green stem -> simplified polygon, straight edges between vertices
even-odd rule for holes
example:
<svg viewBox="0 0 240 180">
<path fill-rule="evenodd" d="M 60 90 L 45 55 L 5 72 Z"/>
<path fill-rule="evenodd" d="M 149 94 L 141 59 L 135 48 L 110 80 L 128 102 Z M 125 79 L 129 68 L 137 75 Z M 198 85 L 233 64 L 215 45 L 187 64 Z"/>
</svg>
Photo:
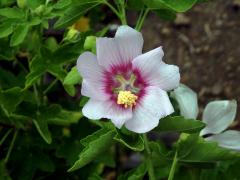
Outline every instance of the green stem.
<svg viewBox="0 0 240 180">
<path fill-rule="evenodd" d="M 142 9 L 139 14 L 139 16 L 136 23 L 135 29 L 137 29 L 142 18 L 144 11 L 143 9 Z"/>
<path fill-rule="evenodd" d="M 59 79 L 55 79 L 55 80 L 51 82 L 51 83 L 43 92 L 44 95 L 46 95 L 49 90 L 55 85 L 58 80 Z"/>
<path fill-rule="evenodd" d="M 143 134 L 144 143 L 145 145 L 146 157 L 148 169 L 148 173 L 149 177 L 150 180 L 154 180 L 156 179 L 155 177 L 154 170 L 151 158 L 151 151 L 149 145 L 148 139 L 146 134 Z"/>
<path fill-rule="evenodd" d="M 12 140 L 9 148 L 6 156 L 4 160 L 5 163 L 7 163 L 11 153 L 14 146 L 15 141 L 18 134 L 18 130 L 16 130 L 13 136 L 13 139 Z"/>
<path fill-rule="evenodd" d="M 178 159 L 177 158 L 177 149 L 175 153 L 175 154 L 171 168 L 169 175 L 168 180 L 173 180 L 174 176 L 177 163 Z"/>
<path fill-rule="evenodd" d="M 122 23 L 123 25 L 127 25 L 126 14 L 125 7 L 125 3 L 124 0 L 122 4 L 121 2 L 121 10 L 122 14 L 121 19 L 122 17 Z"/>
<path fill-rule="evenodd" d="M 33 85 L 34 92 L 35 98 L 39 107 L 40 103 L 40 102 L 37 89 L 36 85 Z"/>
<path fill-rule="evenodd" d="M 11 132 L 12 130 L 13 129 L 9 129 L 3 137 L 0 142 L 0 146 L 1 146 Z"/>
<path fill-rule="evenodd" d="M 137 24 L 135 29 L 139 31 L 140 31 L 140 30 L 142 27 L 146 17 L 149 11 L 148 7 L 147 10 L 146 8 L 142 16 L 141 17 L 141 13 L 139 18 L 141 19 L 137 21 L 139 23 Z"/>
</svg>

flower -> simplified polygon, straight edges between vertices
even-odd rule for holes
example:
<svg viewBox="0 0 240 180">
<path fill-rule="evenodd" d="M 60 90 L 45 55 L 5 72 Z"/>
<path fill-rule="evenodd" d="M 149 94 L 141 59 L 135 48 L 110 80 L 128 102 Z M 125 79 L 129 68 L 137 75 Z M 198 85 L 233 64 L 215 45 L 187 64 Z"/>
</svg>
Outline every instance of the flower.
<svg viewBox="0 0 240 180">
<path fill-rule="evenodd" d="M 116 34 L 114 38 L 97 38 L 96 42 L 97 56 L 87 51 L 79 56 L 77 63 L 77 68 L 83 79 L 81 94 L 91 98 L 82 109 L 83 115 L 90 119 L 99 119 L 104 118 L 111 119 L 115 126 L 120 128 L 124 125 L 129 130 L 139 133 L 144 133 L 149 131 L 158 125 L 159 119 L 172 113 L 174 110 L 166 91 L 176 88 L 179 84 L 180 77 L 179 70 L 177 66 L 165 64 L 162 60 L 164 54 L 161 47 L 157 48 L 146 53 L 142 54 L 143 40 L 142 34 L 128 26 L 120 26 L 117 30 Z"/>
<path fill-rule="evenodd" d="M 207 126 L 200 131 L 200 136 L 209 135 L 211 136 L 204 138 L 208 141 L 213 141 L 217 142 L 219 146 L 230 149 L 235 150 L 240 150 L 240 131 L 230 130 L 225 131 L 233 122 L 236 116 L 237 104 L 235 100 L 219 100 L 208 103 L 203 112 L 203 118 L 202 116 L 203 121 Z M 185 85 L 181 85 L 172 92 L 172 96 L 176 99 L 179 105 L 181 115 L 187 118 L 191 118 L 196 119 L 198 114 L 197 96 L 196 93 L 186 86 Z"/>
</svg>

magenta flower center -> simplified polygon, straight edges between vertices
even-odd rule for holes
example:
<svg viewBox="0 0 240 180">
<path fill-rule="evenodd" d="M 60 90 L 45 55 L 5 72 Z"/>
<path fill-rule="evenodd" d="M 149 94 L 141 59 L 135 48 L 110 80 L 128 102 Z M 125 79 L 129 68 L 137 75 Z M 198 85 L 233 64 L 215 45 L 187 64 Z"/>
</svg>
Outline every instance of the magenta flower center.
<svg viewBox="0 0 240 180">
<path fill-rule="evenodd" d="M 134 68 L 133 68 L 131 63 L 127 64 L 125 64 L 113 66 L 108 71 L 107 69 L 104 73 L 104 79 L 105 89 L 104 89 L 107 94 L 110 95 L 112 101 L 113 101 L 117 104 L 124 107 L 128 107 L 129 102 L 129 107 L 132 107 L 136 105 L 144 94 L 145 92 L 145 88 L 147 85 L 146 81 L 144 79 L 141 75 L 140 71 L 138 69 Z M 127 102 L 125 103 L 118 103 L 120 102 L 126 101 Z M 127 101 L 126 100 L 129 98 L 129 99 L 128 103 Z M 118 96 L 121 95 L 121 97 Z"/>
</svg>

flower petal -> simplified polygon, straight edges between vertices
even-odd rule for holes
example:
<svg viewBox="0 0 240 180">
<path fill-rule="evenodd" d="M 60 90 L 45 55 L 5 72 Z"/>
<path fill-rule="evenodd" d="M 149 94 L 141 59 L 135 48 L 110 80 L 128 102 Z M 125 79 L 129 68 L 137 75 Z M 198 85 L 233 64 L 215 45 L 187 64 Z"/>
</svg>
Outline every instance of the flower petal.
<svg viewBox="0 0 240 180">
<path fill-rule="evenodd" d="M 115 104 L 114 104 L 110 101 L 101 101 L 90 99 L 82 109 L 83 115 L 90 119 L 99 119 L 104 118 L 111 119 L 111 120 L 114 124 L 116 127 L 121 128 L 121 127 L 125 122 L 131 118 L 132 118 L 132 111 L 130 108 L 126 109 L 124 109 Z"/>
<path fill-rule="evenodd" d="M 239 131 L 229 130 L 224 132 L 223 133 L 211 136 L 207 138 L 206 139 L 206 140 L 211 141 L 217 142 L 220 147 L 222 147 L 230 149 L 239 151 L 240 149 L 240 133 Z"/>
<path fill-rule="evenodd" d="M 83 79 L 82 84 L 81 94 L 85 96 L 89 97 L 96 100 L 106 100 L 110 98 L 110 96 L 106 93 L 104 91 L 104 87 L 102 83 L 88 80 Z"/>
<path fill-rule="evenodd" d="M 102 66 L 106 68 L 108 68 L 114 65 L 118 65 L 122 63 L 122 59 L 120 55 L 116 41 L 114 38 L 97 38 L 96 42 L 97 54 L 98 63 Z"/>
<path fill-rule="evenodd" d="M 106 109 L 105 110 L 106 105 L 105 107 L 106 102 L 105 104 L 106 101 L 99 101 L 91 99 L 84 105 L 84 106 L 82 110 L 83 115 L 88 118 L 94 120 L 100 119 L 104 117 Z"/>
<path fill-rule="evenodd" d="M 90 52 L 84 52 L 84 53 L 80 55 L 77 61 L 77 68 L 79 72 L 84 79 L 88 79 L 93 81 L 97 81 L 98 83 L 99 79 L 103 76 L 103 70 L 98 64 L 98 62 L 96 56 Z"/>
<path fill-rule="evenodd" d="M 196 119 L 199 111 L 198 107 L 198 103 L 197 94 L 191 89 L 183 84 L 180 84 L 180 86 L 174 90 L 171 94 L 171 96 L 175 98 L 177 100 L 180 110 L 180 114 L 186 118 L 195 119 Z"/>
<path fill-rule="evenodd" d="M 130 62 L 136 57 L 141 54 L 142 54 L 143 40 L 142 34 L 129 26 L 123 25 L 118 28 L 116 33 L 115 38 L 118 44 L 119 51 L 122 59 L 126 62 Z"/>
<path fill-rule="evenodd" d="M 171 90 L 179 86 L 180 76 L 178 67 L 173 65 L 169 65 L 163 62 L 162 58 L 164 54 L 162 48 L 163 47 L 160 47 L 155 49 L 141 55 L 137 57 L 133 60 L 133 67 L 139 69 L 143 75 L 147 80 L 147 82 L 149 82 L 151 86 L 157 86 L 161 89 L 165 90 L 166 91 Z"/>
<path fill-rule="evenodd" d="M 174 110 L 168 96 L 166 92 L 156 87 L 148 87 L 146 91 L 146 93 L 147 93 L 135 108 L 133 112 L 133 118 L 129 120 L 125 123 L 126 128 L 132 131 L 139 133 L 143 133 L 147 132 L 151 130 L 157 126 L 159 122 L 159 119 L 164 117 L 174 112 Z"/>
<path fill-rule="evenodd" d="M 213 101 L 207 104 L 206 108 L 204 109 L 203 116 L 203 122 L 206 123 L 206 127 L 200 132 L 200 135 L 204 135 L 209 133 L 213 134 L 217 134 L 222 132 L 224 130 L 233 122 L 236 115 L 236 112 L 237 104 L 235 100 L 230 101 L 226 100 L 221 100 L 223 101 Z"/>
</svg>

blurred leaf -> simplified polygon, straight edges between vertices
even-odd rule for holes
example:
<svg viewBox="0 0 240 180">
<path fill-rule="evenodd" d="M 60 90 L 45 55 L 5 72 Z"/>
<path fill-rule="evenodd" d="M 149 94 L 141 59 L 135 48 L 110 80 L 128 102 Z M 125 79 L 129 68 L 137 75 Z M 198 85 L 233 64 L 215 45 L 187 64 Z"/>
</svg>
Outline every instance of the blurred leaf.
<svg viewBox="0 0 240 180">
<path fill-rule="evenodd" d="M 16 87 L 6 90 L 0 90 L 0 104 L 10 113 L 14 111 L 15 111 L 16 107 L 23 99 L 22 94 L 23 96 L 21 89 L 22 88 Z"/>
<path fill-rule="evenodd" d="M 16 46 L 23 42 L 28 32 L 29 26 L 26 24 L 22 24 L 24 25 L 18 25 L 16 29 L 14 31 L 10 41 L 10 46 Z"/>
<path fill-rule="evenodd" d="M 124 134 L 119 131 L 118 132 L 115 136 L 114 139 L 115 140 L 119 142 L 128 148 L 134 151 L 143 151 L 144 149 L 144 143 L 143 139 L 140 134 L 137 134 L 133 133 L 135 134 L 132 133 L 128 135 Z"/>
<path fill-rule="evenodd" d="M 16 55 L 17 49 L 15 48 L 9 48 L 9 41 L 6 39 L 0 39 L 0 45 L 1 43 L 0 50 L 0 61 L 3 60 L 13 60 L 15 57 L 15 53 Z"/>
<path fill-rule="evenodd" d="M 11 72 L 3 69 L 1 67 L 0 70 L 0 89 L 11 89 L 9 88 L 17 86 L 19 87 L 23 87 L 25 80 L 25 74 L 21 72 L 21 73 L 16 76 Z"/>
<path fill-rule="evenodd" d="M 142 180 L 147 171 L 147 167 L 146 163 L 143 162 L 143 163 L 138 166 L 138 167 L 133 169 L 129 171 L 123 175 L 121 175 L 116 179 L 119 180 Z"/>
<path fill-rule="evenodd" d="M 81 112 L 77 112 L 64 110 L 62 109 L 59 113 L 55 114 L 55 116 L 49 119 L 48 118 L 48 122 L 49 124 L 62 125 L 69 125 L 73 123 L 77 123 L 83 116 Z"/>
<path fill-rule="evenodd" d="M 167 117 L 160 119 L 158 127 L 155 128 L 155 131 L 168 132 L 179 132 L 194 133 L 198 132 L 205 127 L 205 125 L 202 121 L 190 119 L 185 119 L 184 117 L 180 116 L 167 116 Z"/>
<path fill-rule="evenodd" d="M 159 9 L 161 10 L 157 10 L 153 11 L 163 20 L 168 21 L 174 21 L 176 18 L 176 13 L 174 11 L 166 9 Z"/>
<path fill-rule="evenodd" d="M 0 3 L 0 7 L 9 6 L 15 2 L 15 0 L 1 0 Z"/>
<path fill-rule="evenodd" d="M 24 16 L 24 14 L 22 10 L 17 8 L 3 8 L 1 9 L 0 10 L 0 16 L 3 16 L 9 18 L 13 18 L 22 19 Z"/>
<path fill-rule="evenodd" d="M 202 163 L 211 162 L 215 162 L 223 160 L 233 159 L 239 156 L 240 154 L 235 153 L 230 150 L 223 148 L 219 147 L 216 142 L 208 142 L 206 141 L 201 137 L 196 134 L 190 135 L 182 134 L 178 145 L 178 157 L 179 161 L 186 162 L 197 162 Z"/>
<path fill-rule="evenodd" d="M 3 180 L 11 180 L 11 178 L 8 173 L 7 169 L 6 169 L 4 161 L 0 161 L 0 179 Z"/>
<path fill-rule="evenodd" d="M 128 1 L 127 2 L 127 8 L 135 10 L 140 10 L 145 9 L 145 7 L 143 1 L 144 0 L 130 0 Z"/>
<path fill-rule="evenodd" d="M 70 0 L 60 0 L 52 6 L 54 7 L 53 8 L 58 9 L 67 8 L 65 7 L 69 5 L 73 2 Z"/>
<path fill-rule="evenodd" d="M 103 3 L 103 0 L 83 0 L 79 1 L 74 1 L 74 5 L 73 5 L 65 11 L 64 15 L 56 22 L 55 27 L 58 28 L 63 28 L 68 26 L 72 24 L 88 11 L 94 7 L 100 4 L 101 3 Z"/>
<path fill-rule="evenodd" d="M 39 133 L 45 141 L 49 144 L 51 144 L 52 140 L 51 133 L 50 133 L 48 128 L 47 119 L 44 118 L 43 115 L 39 115 L 36 119 L 33 120 L 34 124 L 36 127 Z"/>
<path fill-rule="evenodd" d="M 35 152 L 33 158 L 32 157 L 33 163 L 35 166 L 37 168 L 43 171 L 48 172 L 54 172 L 55 168 L 55 166 L 53 162 L 49 157 L 50 156 L 40 151 L 36 151 L 38 152 Z"/>
<path fill-rule="evenodd" d="M 109 148 L 112 142 L 113 136 L 114 138 L 115 131 L 104 128 L 103 128 L 81 140 L 81 142 L 85 147 L 79 155 L 79 158 L 74 164 L 68 171 L 70 172 L 78 169 L 81 168 L 89 163 L 94 160 L 97 156 L 101 155 L 105 150 Z"/>
<path fill-rule="evenodd" d="M 0 27 L 0 38 L 6 37 L 12 33 L 13 32 L 13 28 L 11 23 L 7 22 L 5 22 L 1 24 Z"/>
<path fill-rule="evenodd" d="M 82 79 L 76 67 L 77 66 L 73 67 L 69 73 L 68 73 L 63 82 L 64 85 L 74 85 L 80 83 Z"/>
<path fill-rule="evenodd" d="M 184 12 L 190 9 L 197 1 L 198 0 L 143 0 L 143 1 L 148 8 L 153 9 L 169 9 L 178 12 Z"/>
</svg>

